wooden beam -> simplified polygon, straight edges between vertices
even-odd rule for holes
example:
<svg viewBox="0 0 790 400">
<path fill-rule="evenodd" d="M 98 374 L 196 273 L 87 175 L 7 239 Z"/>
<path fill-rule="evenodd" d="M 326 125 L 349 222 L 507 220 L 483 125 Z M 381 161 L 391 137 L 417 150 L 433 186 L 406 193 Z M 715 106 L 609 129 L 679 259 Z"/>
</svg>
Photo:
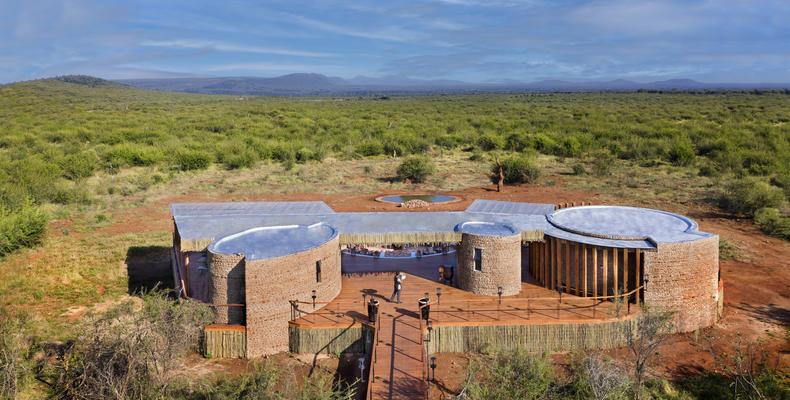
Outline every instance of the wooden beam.
<svg viewBox="0 0 790 400">
<path fill-rule="evenodd" d="M 554 280 L 554 286 L 551 288 L 556 290 L 560 284 L 561 260 L 561 243 L 559 239 L 555 239 L 555 257 Z"/>
<path fill-rule="evenodd" d="M 623 291 L 624 293 L 628 293 L 630 291 L 629 286 L 629 262 L 628 249 L 623 249 L 623 266 L 624 264 L 623 277 L 624 286 Z"/>
<path fill-rule="evenodd" d="M 608 297 L 609 293 L 609 264 L 606 256 L 609 251 L 609 247 L 601 247 L 601 251 L 603 258 L 603 295 Z"/>
<path fill-rule="evenodd" d="M 635 280 L 636 287 L 639 287 L 641 284 L 641 267 L 642 255 L 640 249 L 635 249 Z M 635 301 L 636 299 L 636 304 L 640 305 L 640 293 L 641 292 L 637 291 Z"/>
<path fill-rule="evenodd" d="M 618 257 L 620 250 L 619 248 L 612 248 L 613 256 L 612 254 L 613 278 L 613 295 L 616 295 L 621 286 L 618 280 L 619 274 L 618 261 Z"/>
<path fill-rule="evenodd" d="M 571 280 L 571 276 L 570 276 L 572 260 L 571 257 L 571 243 L 567 241 L 565 243 L 565 276 L 564 285 L 566 293 L 570 293 Z"/>
<path fill-rule="evenodd" d="M 583 276 L 583 296 L 586 297 L 588 296 L 588 286 L 587 288 L 588 280 L 588 269 L 587 248 L 586 244 L 582 244 L 582 254 Z"/>
<path fill-rule="evenodd" d="M 592 257 L 593 279 L 593 297 L 598 296 L 598 246 L 591 246 L 592 252 Z"/>
</svg>

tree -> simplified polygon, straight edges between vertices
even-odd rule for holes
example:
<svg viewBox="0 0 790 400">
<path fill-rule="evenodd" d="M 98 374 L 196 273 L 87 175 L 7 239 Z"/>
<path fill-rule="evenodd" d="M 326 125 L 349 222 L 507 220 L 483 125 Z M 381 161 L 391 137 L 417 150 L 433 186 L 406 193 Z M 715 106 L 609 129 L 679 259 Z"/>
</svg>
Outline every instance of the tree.
<svg viewBox="0 0 790 400">
<path fill-rule="evenodd" d="M 673 316 L 673 312 L 663 312 L 655 311 L 644 305 L 642 314 L 639 318 L 634 329 L 628 337 L 628 346 L 632 352 L 635 378 L 634 387 L 635 399 L 639 400 L 641 388 L 645 373 L 654 359 L 658 348 L 665 340 L 673 325 L 672 320 Z"/>
<path fill-rule="evenodd" d="M 435 169 L 431 161 L 427 157 L 421 156 L 410 156 L 403 161 L 397 169 L 397 175 L 405 181 L 409 180 L 414 183 L 418 183 L 423 182 L 426 178 L 434 173 Z"/>
</svg>

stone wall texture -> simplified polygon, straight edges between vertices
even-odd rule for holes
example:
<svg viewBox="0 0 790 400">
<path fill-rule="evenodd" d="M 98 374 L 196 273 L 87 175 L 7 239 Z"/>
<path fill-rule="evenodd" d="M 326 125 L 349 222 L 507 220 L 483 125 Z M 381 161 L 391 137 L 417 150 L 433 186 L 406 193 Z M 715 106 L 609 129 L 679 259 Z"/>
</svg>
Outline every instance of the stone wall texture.
<svg viewBox="0 0 790 400">
<path fill-rule="evenodd" d="M 226 304 L 245 304 L 245 256 L 241 254 L 228 255 L 215 253 L 207 250 L 209 271 L 210 275 L 209 282 L 209 303 L 221 305 L 214 308 L 216 311 L 215 324 L 244 324 L 244 307 L 234 307 L 220 306 Z"/>
<path fill-rule="evenodd" d="M 713 326 L 717 319 L 717 305 L 719 301 L 719 267 L 718 252 L 719 236 L 713 236 L 708 238 L 687 242 L 658 244 L 657 252 L 644 252 L 644 278 L 647 282 L 644 292 L 645 304 L 660 310 L 676 311 L 676 331 L 681 332 L 692 331 L 699 327 Z"/>
<path fill-rule="evenodd" d="M 289 300 L 312 302 L 312 290 L 316 290 L 316 302 L 329 302 L 339 294 L 341 287 L 341 258 L 339 248 L 338 236 L 320 246 L 303 252 L 275 258 L 251 261 L 247 262 L 244 269 L 246 286 L 247 359 L 289 350 L 288 322 L 291 318 L 291 308 Z M 321 282 L 317 284 L 315 268 L 317 259 L 321 261 Z M 313 311 L 312 304 L 304 304 L 299 306 L 306 311 Z M 324 305 L 317 304 L 316 310 Z"/>
<path fill-rule="evenodd" d="M 502 287 L 504 296 L 514 295 L 519 293 L 521 289 L 521 235 L 516 235 L 499 237 L 493 236 L 472 235 L 465 232 L 462 236 L 461 243 L 457 250 L 458 282 L 460 288 L 477 294 L 493 296 L 497 296 L 498 286 Z M 481 271 L 475 271 L 474 266 L 474 251 L 477 248 L 482 250 L 482 258 Z"/>
</svg>

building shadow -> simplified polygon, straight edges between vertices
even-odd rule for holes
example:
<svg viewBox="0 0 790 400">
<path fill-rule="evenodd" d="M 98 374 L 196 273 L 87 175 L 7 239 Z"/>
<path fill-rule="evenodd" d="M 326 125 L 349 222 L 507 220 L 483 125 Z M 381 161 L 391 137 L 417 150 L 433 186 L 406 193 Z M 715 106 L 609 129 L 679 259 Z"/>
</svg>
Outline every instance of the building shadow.
<svg viewBox="0 0 790 400">
<path fill-rule="evenodd" d="M 759 321 L 767 323 L 775 323 L 786 326 L 790 326 L 790 310 L 785 308 L 780 307 L 775 304 L 761 305 L 755 305 L 744 303 L 739 303 L 741 304 L 731 306 L 744 312 Z"/>
<path fill-rule="evenodd" d="M 149 291 L 155 288 L 166 289 L 174 289 L 175 286 L 173 280 L 170 255 L 171 248 L 164 246 L 131 246 L 127 252 L 125 262 L 127 267 L 128 283 L 128 294 L 135 295 Z"/>
</svg>

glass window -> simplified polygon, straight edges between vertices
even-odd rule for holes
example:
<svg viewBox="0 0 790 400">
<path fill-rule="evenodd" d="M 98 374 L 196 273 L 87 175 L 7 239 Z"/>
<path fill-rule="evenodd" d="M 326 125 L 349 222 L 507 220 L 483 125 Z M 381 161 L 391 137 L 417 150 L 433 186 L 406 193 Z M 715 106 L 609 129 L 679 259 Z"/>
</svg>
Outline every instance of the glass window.
<svg viewBox="0 0 790 400">
<path fill-rule="evenodd" d="M 482 257 L 482 249 L 480 249 L 476 248 L 475 250 L 474 248 L 474 269 L 477 271 L 481 271 Z"/>
<path fill-rule="evenodd" d="M 317 260 L 315 264 L 316 276 L 316 282 L 319 283 L 320 283 L 322 279 L 321 274 L 321 260 Z"/>
</svg>

